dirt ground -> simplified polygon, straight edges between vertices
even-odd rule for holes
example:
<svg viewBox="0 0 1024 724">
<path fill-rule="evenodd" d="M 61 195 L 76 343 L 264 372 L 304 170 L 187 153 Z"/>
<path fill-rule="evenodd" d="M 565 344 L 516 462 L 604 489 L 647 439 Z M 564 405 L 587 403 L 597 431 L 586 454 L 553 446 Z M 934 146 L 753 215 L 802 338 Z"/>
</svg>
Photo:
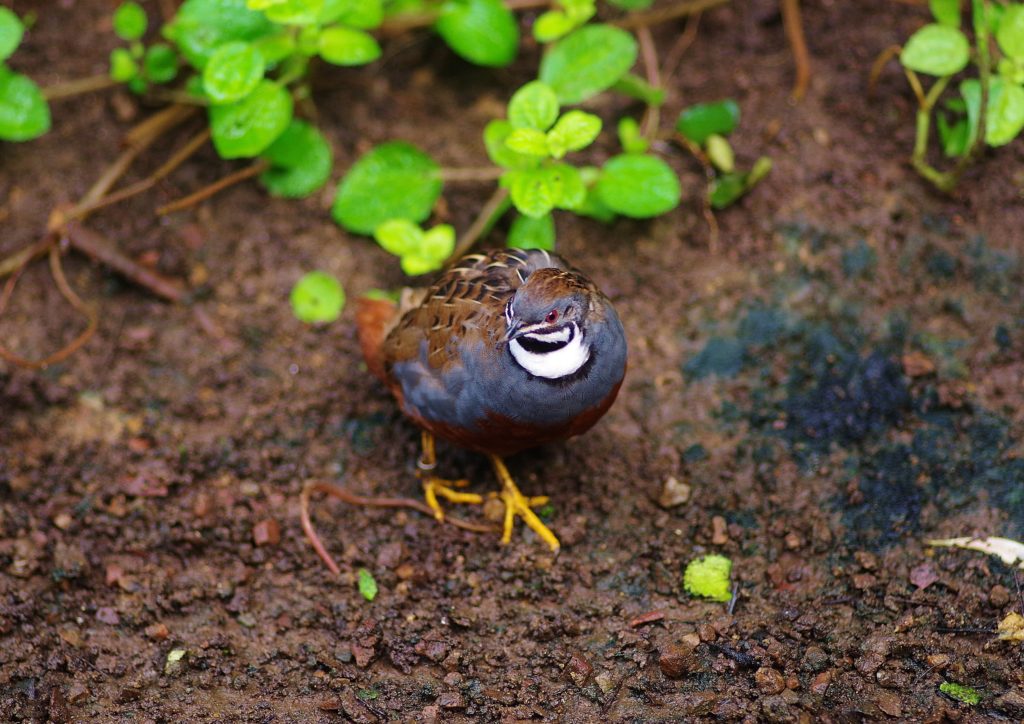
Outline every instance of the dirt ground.
<svg viewBox="0 0 1024 724">
<path fill-rule="evenodd" d="M 365 494 L 416 496 L 417 434 L 360 362 L 350 304 L 339 322 L 317 329 L 294 320 L 286 296 L 299 274 L 319 267 L 338 275 L 350 295 L 404 283 L 395 259 L 329 221 L 331 189 L 303 202 L 269 199 L 254 183 L 237 186 L 194 210 L 156 219 L 153 209 L 237 168 L 204 151 L 151 193 L 97 215 L 89 223 L 126 251 L 193 289 L 191 304 L 169 305 L 72 253 L 65 262 L 71 284 L 102 309 L 99 331 L 80 354 L 37 374 L 0 363 L 0 719 L 15 721 L 326 721 L 441 720 L 678 721 L 705 717 L 736 721 L 1021 721 L 1024 717 L 1024 646 L 995 640 L 995 623 L 1024 604 L 1019 574 L 993 557 L 925 547 L 926 538 L 961 535 L 1024 536 L 1024 322 L 1022 318 L 1024 143 L 987 153 L 952 198 L 933 193 L 908 167 L 915 102 L 895 63 L 868 97 L 867 72 L 877 53 L 907 37 L 927 15 L 922 4 L 807 0 L 802 5 L 815 76 L 805 101 L 791 104 L 792 64 L 776 2 L 752 0 L 708 12 L 670 87 L 667 120 L 687 103 L 733 96 L 744 114 L 734 142 L 743 163 L 770 154 L 775 170 L 747 199 L 718 216 L 722 240 L 712 254 L 699 202 L 704 175 L 677 147 L 663 149 L 685 186 L 681 208 L 650 223 L 559 218 L 559 251 L 593 276 L 614 301 L 629 333 L 631 366 L 619 401 L 594 431 L 568 444 L 522 454 L 510 464 L 524 490 L 554 496 L 548 522 L 566 545 L 556 558 L 520 527 L 511 545 L 437 524 L 421 514 L 360 509 L 318 500 L 315 523 L 345 572 L 332 578 L 312 552 L 298 524 L 298 495 L 306 479 L 336 481 Z M 315 101 L 341 171 L 371 145 L 392 138 L 413 139 L 448 167 L 485 163 L 480 130 L 536 66 L 535 47 L 504 71 L 470 68 L 429 35 L 396 38 L 373 68 L 320 73 Z M 54 131 L 32 144 L 0 144 L 0 256 L 37 239 L 54 204 L 78 198 L 118 152 L 123 131 L 153 110 L 116 91 L 54 103 Z M 45 84 L 104 71 L 111 42 L 108 1 L 14 2 L 39 18 L 11 64 Z M 82 329 L 39 262 L 26 273 L 0 325 L 3 344 L 27 356 L 42 357 Z M 681 588 L 685 562 L 712 550 L 730 556 L 738 592 L 734 607 L 691 599 Z M 465 229 L 490 190 L 450 183 L 435 217 Z M 442 473 L 470 477 L 481 492 L 496 486 L 484 459 L 443 447 Z M 128 176 L 140 179 L 199 126 L 198 119 L 158 144 Z M 969 707 L 938 692 L 944 680 L 975 687 L 983 700 Z M 357 593 L 354 570 L 371 570 L 381 591 L 371 603 Z M 668 481 L 691 488 L 689 501 L 666 509 L 658 502 Z M 612 97 L 593 108 L 608 120 L 637 108 Z M 683 26 L 668 23 L 655 36 L 664 53 Z"/>
</svg>

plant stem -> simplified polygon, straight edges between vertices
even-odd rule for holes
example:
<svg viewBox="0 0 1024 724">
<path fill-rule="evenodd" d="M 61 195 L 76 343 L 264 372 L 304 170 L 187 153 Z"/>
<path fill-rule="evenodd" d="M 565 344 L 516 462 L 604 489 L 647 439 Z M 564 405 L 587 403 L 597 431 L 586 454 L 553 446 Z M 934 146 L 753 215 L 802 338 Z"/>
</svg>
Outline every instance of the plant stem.
<svg viewBox="0 0 1024 724">
<path fill-rule="evenodd" d="M 509 207 L 509 192 L 506 188 L 499 186 L 482 208 L 480 213 L 458 242 L 447 262 L 446 267 L 465 255 L 480 238 L 489 231 L 501 216 Z"/>
<path fill-rule="evenodd" d="M 164 215 L 188 208 L 202 201 L 231 186 L 258 175 L 267 169 L 270 164 L 265 160 L 259 160 L 251 165 L 222 178 L 182 198 L 164 205 L 156 209 L 156 215 Z"/>
<path fill-rule="evenodd" d="M 695 14 L 728 3 L 730 0 L 684 0 L 672 6 L 643 13 L 633 13 L 610 24 L 626 29 L 636 29 L 642 27 L 655 25 L 660 23 Z"/>
<path fill-rule="evenodd" d="M 644 64 L 647 82 L 652 88 L 659 89 L 661 85 L 658 63 L 657 49 L 649 26 L 640 26 L 637 31 L 640 53 Z M 648 103 L 646 107 L 642 123 L 641 134 L 650 140 L 657 132 L 660 122 L 660 109 L 656 104 Z"/>
<path fill-rule="evenodd" d="M 786 33 L 794 59 L 796 74 L 791 96 L 794 101 L 800 101 L 806 93 L 811 75 L 809 54 L 804 34 L 799 0 L 781 0 L 781 9 Z"/>
<path fill-rule="evenodd" d="M 97 75 L 54 84 L 41 89 L 44 98 L 49 101 L 67 98 L 95 91 L 103 90 L 120 85 L 106 74 Z"/>
<path fill-rule="evenodd" d="M 894 44 L 889 46 L 878 55 L 873 63 L 869 76 L 868 91 L 869 97 L 873 95 L 879 78 L 886 64 L 903 50 L 901 45 Z"/>
<path fill-rule="evenodd" d="M 942 191 L 949 192 L 955 186 L 956 178 L 950 173 L 940 172 L 929 164 L 926 159 L 928 140 L 930 132 L 930 121 L 931 113 L 938 99 L 949 83 L 953 76 L 944 76 L 936 80 L 925 96 L 921 97 L 916 117 L 916 126 L 915 143 L 911 159 L 912 164 L 921 176 L 925 178 Z"/>
<path fill-rule="evenodd" d="M 439 176 L 442 181 L 448 182 L 471 181 L 493 181 L 501 177 L 505 170 L 497 167 L 468 167 L 466 168 L 444 168 L 440 170 Z"/>
</svg>

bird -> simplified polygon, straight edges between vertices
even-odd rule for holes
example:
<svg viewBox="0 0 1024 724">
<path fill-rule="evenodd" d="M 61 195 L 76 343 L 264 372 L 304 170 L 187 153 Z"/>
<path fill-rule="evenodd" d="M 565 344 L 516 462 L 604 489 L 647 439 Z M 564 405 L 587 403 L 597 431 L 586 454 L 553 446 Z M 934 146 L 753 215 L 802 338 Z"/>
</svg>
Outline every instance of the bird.
<svg viewBox="0 0 1024 724">
<path fill-rule="evenodd" d="M 438 521 L 446 514 L 438 498 L 454 504 L 481 504 L 485 497 L 462 490 L 468 481 L 452 481 L 436 477 L 436 438 L 488 456 L 502 488 L 495 494 L 505 505 L 501 543 L 510 543 L 516 517 L 520 519 L 556 552 L 561 542 L 532 509 L 548 502 L 548 496 L 523 496 L 503 460 L 508 456 L 586 432 L 608 411 L 620 390 L 627 366 L 627 342 L 623 326 L 608 297 L 586 276 L 557 254 L 544 250 L 503 249 L 461 257 L 427 289 L 404 291 L 399 301 L 362 296 L 356 308 L 357 332 L 367 368 L 388 388 L 402 410 L 422 431 L 422 453 L 417 466 L 426 502 Z"/>
</svg>

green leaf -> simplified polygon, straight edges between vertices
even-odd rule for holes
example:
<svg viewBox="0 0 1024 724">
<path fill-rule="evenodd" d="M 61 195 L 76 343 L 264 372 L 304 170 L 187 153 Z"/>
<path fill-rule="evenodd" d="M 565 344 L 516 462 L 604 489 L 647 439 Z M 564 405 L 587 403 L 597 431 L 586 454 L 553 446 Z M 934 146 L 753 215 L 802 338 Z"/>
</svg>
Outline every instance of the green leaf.
<svg viewBox="0 0 1024 724">
<path fill-rule="evenodd" d="M 505 141 L 507 147 L 515 153 L 542 158 L 549 156 L 546 133 L 532 128 L 516 128 L 510 132 Z"/>
<path fill-rule="evenodd" d="M 234 103 L 248 95 L 262 82 L 265 69 L 263 56 L 249 43 L 242 41 L 232 41 L 221 46 L 211 55 L 203 72 L 203 81 L 205 93 L 212 103 L 217 105 Z"/>
<path fill-rule="evenodd" d="M 579 110 L 571 110 L 563 115 L 547 134 L 547 145 L 552 157 L 558 159 L 563 157 L 566 153 L 580 150 L 590 145 L 600 133 L 602 122 L 599 117 Z"/>
<path fill-rule="evenodd" d="M 454 251 L 456 241 L 454 228 L 447 224 L 439 224 L 424 233 L 419 252 L 420 256 L 437 262 L 439 267 Z"/>
<path fill-rule="evenodd" d="M 234 104 L 213 106 L 209 109 L 212 138 L 215 147 L 221 158 L 230 159 L 257 156 L 268 148 L 288 126 L 292 118 L 293 102 L 289 93 L 277 83 L 263 79 L 251 93 Z"/>
<path fill-rule="evenodd" d="M 497 67 L 509 65 L 515 57 L 519 41 L 518 27 L 514 14 L 499 0 L 447 0 L 442 6 L 435 28 L 448 45 L 460 56 L 478 65 Z"/>
<path fill-rule="evenodd" d="M 319 21 L 323 25 L 337 22 L 350 27 L 365 30 L 375 29 L 381 25 L 383 20 L 383 5 L 381 0 L 326 0 L 321 11 Z"/>
<path fill-rule="evenodd" d="M 558 117 L 559 107 L 558 99 L 553 89 L 542 81 L 533 81 L 521 87 L 514 93 L 508 105 L 508 119 L 513 128 L 527 128 L 542 131 L 549 129 Z"/>
<path fill-rule="evenodd" d="M 175 43 L 184 57 L 198 70 L 202 70 L 209 58 L 220 45 L 234 40 L 253 41 L 276 32 L 276 28 L 262 13 L 248 9 L 245 0 L 185 0 L 174 19 L 163 28 L 162 32 L 165 38 Z"/>
<path fill-rule="evenodd" d="M 989 146 L 996 147 L 1004 145 L 1015 139 L 1024 127 L 1024 88 L 997 77 L 991 79 L 988 107 L 986 118 L 986 132 L 985 141 Z"/>
<path fill-rule="evenodd" d="M 574 104 L 579 103 L 614 85 L 633 65 L 637 56 L 637 44 L 633 36 L 624 30 L 608 25 L 597 24 L 585 26 L 573 32 L 554 45 L 541 61 L 539 77 L 553 88 L 562 104 Z"/>
<path fill-rule="evenodd" d="M 24 141 L 33 139 L 45 133 L 50 127 L 51 121 L 49 108 L 38 86 L 26 76 L 14 72 L 0 64 L 0 140 L 15 141 Z"/>
<path fill-rule="evenodd" d="M 508 235 L 507 245 L 512 248 L 555 250 L 555 225 L 551 213 L 535 218 L 519 214 L 512 223 Z"/>
<path fill-rule="evenodd" d="M 169 45 L 162 43 L 156 43 L 147 48 L 143 63 L 144 74 L 147 80 L 154 83 L 168 83 L 176 77 L 178 68 L 177 54 Z"/>
<path fill-rule="evenodd" d="M 378 244 L 386 251 L 397 256 L 416 255 L 423 241 L 424 231 L 415 223 L 407 219 L 391 219 L 382 223 L 374 230 L 373 235 Z"/>
<path fill-rule="evenodd" d="M 900 55 L 900 61 L 906 67 L 915 71 L 935 76 L 945 76 L 954 74 L 964 69 L 970 58 L 970 46 L 967 37 L 957 28 L 936 24 L 929 24 L 920 29 L 909 38 Z"/>
<path fill-rule="evenodd" d="M 364 31 L 338 26 L 334 26 L 324 29 L 319 36 L 319 55 L 325 60 L 333 64 L 341 66 L 354 66 L 367 64 L 377 59 L 381 54 L 381 48 L 375 39 Z"/>
<path fill-rule="evenodd" d="M 511 200 L 519 212 L 529 217 L 538 218 L 549 213 L 561 200 L 564 188 L 562 176 L 548 167 L 514 171 L 507 174 Z"/>
<path fill-rule="evenodd" d="M 148 22 L 146 14 L 142 7 L 136 2 L 130 1 L 122 4 L 115 10 L 113 17 L 113 27 L 116 35 L 126 41 L 140 40 L 145 33 Z"/>
<path fill-rule="evenodd" d="M 726 208 L 743 196 L 747 189 L 746 174 L 733 172 L 717 176 L 711 184 L 709 190 L 709 200 L 711 207 L 717 210 Z"/>
<path fill-rule="evenodd" d="M 1015 3 L 1007 6 L 998 27 L 996 38 L 1000 48 L 1009 58 L 1024 59 L 1024 4 Z"/>
<path fill-rule="evenodd" d="M 561 10 L 549 10 L 538 16 L 534 23 L 532 30 L 534 38 L 540 43 L 548 43 L 558 39 L 569 33 L 581 24 Z"/>
<path fill-rule="evenodd" d="M 138 75 L 138 65 L 128 49 L 124 48 L 115 48 L 110 55 L 110 67 L 109 74 L 112 80 L 122 83 L 126 83 Z"/>
<path fill-rule="evenodd" d="M 960 83 L 960 92 L 964 102 L 967 116 L 968 135 L 967 148 L 971 147 L 977 139 L 980 121 L 981 97 L 981 84 L 977 78 L 969 78 Z"/>
<path fill-rule="evenodd" d="M 699 103 L 689 107 L 682 112 L 677 122 L 676 129 L 686 138 L 697 145 L 703 145 L 707 138 L 713 134 L 725 136 L 731 133 L 738 124 L 740 116 L 739 107 L 735 100 L 727 99 L 721 101 L 706 103 Z"/>
<path fill-rule="evenodd" d="M 24 28 L 23 24 L 15 13 L 6 7 L 0 7 L 0 63 L 12 55 L 20 43 L 24 32 Z"/>
<path fill-rule="evenodd" d="M 323 323 L 332 322 L 338 318 L 345 304 L 345 293 L 340 283 L 334 276 L 322 271 L 312 271 L 300 278 L 291 291 L 290 300 L 294 316 L 301 321 L 307 323 Z"/>
<path fill-rule="evenodd" d="M 720 602 L 729 602 L 732 597 L 730 582 L 732 562 L 729 558 L 718 554 L 710 554 L 689 562 L 684 573 L 684 588 L 690 595 L 708 598 Z"/>
<path fill-rule="evenodd" d="M 932 13 L 938 23 L 945 26 L 959 28 L 961 23 L 960 10 L 960 0 L 929 0 L 929 6 Z"/>
<path fill-rule="evenodd" d="M 944 154 L 948 157 L 958 157 L 964 154 L 968 148 L 968 122 L 963 118 L 950 125 L 945 113 L 937 113 L 937 127 Z"/>
<path fill-rule="evenodd" d="M 664 89 L 653 86 L 643 78 L 633 73 L 626 73 L 612 86 L 612 90 L 635 99 L 652 106 L 662 106 L 666 97 Z"/>
<path fill-rule="evenodd" d="M 309 26 L 318 22 L 324 2 L 324 0 L 248 0 L 248 8 L 255 10 L 262 10 L 269 20 L 286 25 Z"/>
<path fill-rule="evenodd" d="M 735 167 L 735 159 L 734 152 L 731 146 L 725 138 L 717 134 L 712 134 L 706 140 L 705 144 L 708 158 L 714 167 L 720 171 L 727 173 L 734 171 Z"/>
<path fill-rule="evenodd" d="M 289 56 L 296 52 L 296 38 L 291 32 L 282 32 L 276 34 L 264 36 L 254 41 L 253 45 L 261 54 L 268 68 L 276 65 Z"/>
<path fill-rule="evenodd" d="M 974 706 L 981 702 L 982 698 L 980 694 L 975 689 L 953 682 L 944 682 L 938 687 L 941 692 L 954 699 L 970 706 Z"/>
<path fill-rule="evenodd" d="M 484 142 L 489 157 L 495 164 L 504 168 L 524 168 L 534 166 L 538 163 L 538 157 L 528 156 L 515 152 L 506 145 L 507 140 L 514 130 L 510 122 L 503 119 L 497 119 L 489 122 L 484 131 Z"/>
<path fill-rule="evenodd" d="M 769 157 L 763 156 L 757 159 L 748 175 L 747 182 L 747 189 L 748 191 L 770 173 L 773 166 L 772 160 Z"/>
<path fill-rule="evenodd" d="M 577 168 L 565 163 L 556 163 L 547 168 L 547 172 L 552 175 L 554 184 L 561 189 L 560 197 L 555 204 L 556 208 L 568 210 L 575 210 L 584 204 L 587 193 L 587 189 L 580 172 Z"/>
<path fill-rule="evenodd" d="M 648 150 L 649 144 L 648 140 L 641 135 L 639 125 L 635 119 L 629 116 L 625 116 L 620 119 L 618 126 L 618 134 L 621 146 L 626 153 L 644 153 Z"/>
<path fill-rule="evenodd" d="M 611 222 L 616 215 L 601 199 L 596 190 L 596 186 L 601 174 L 601 170 L 594 167 L 584 167 L 579 170 L 581 180 L 585 187 L 585 197 L 583 203 L 573 209 L 574 213 L 592 218 L 605 223 Z"/>
<path fill-rule="evenodd" d="M 678 179 L 673 170 L 661 159 L 645 154 L 626 153 L 612 158 L 605 164 L 595 189 L 604 204 L 617 213 L 634 218 L 650 218 L 670 211 L 679 203 L 681 191 Z"/>
<path fill-rule="evenodd" d="M 378 146 L 362 157 L 354 164 L 339 186 L 332 208 L 332 217 L 342 226 L 357 233 L 370 234 L 382 223 L 390 219 L 401 218 L 421 222 L 428 217 L 442 190 L 442 183 L 439 176 L 440 168 L 434 160 L 410 144 L 402 142 L 390 142 Z"/>
<path fill-rule="evenodd" d="M 272 195 L 287 198 L 300 198 L 310 195 L 322 187 L 330 176 L 333 157 L 331 147 L 318 129 L 305 121 L 293 119 L 287 128 L 267 149 L 263 155 L 273 165 L 260 176 L 260 181 Z"/>
</svg>

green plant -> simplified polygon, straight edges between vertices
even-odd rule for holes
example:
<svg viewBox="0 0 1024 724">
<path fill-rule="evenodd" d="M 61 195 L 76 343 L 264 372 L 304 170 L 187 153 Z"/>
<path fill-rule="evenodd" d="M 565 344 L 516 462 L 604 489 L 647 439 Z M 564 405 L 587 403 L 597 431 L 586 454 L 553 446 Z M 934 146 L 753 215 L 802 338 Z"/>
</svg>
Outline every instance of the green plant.
<svg viewBox="0 0 1024 724">
<path fill-rule="evenodd" d="M 322 271 L 312 271 L 300 278 L 291 291 L 290 299 L 294 315 L 299 320 L 310 324 L 331 322 L 337 319 L 345 304 L 345 295 L 341 284 L 334 276 Z"/>
<path fill-rule="evenodd" d="M 981 702 L 982 697 L 975 689 L 959 684 L 952 682 L 943 682 L 939 687 L 940 691 L 953 699 L 961 702 L 970 706 L 974 706 Z"/>
<path fill-rule="evenodd" d="M 919 174 L 943 191 L 953 190 L 970 161 L 986 146 L 997 147 L 1010 143 L 1024 128 L 1024 3 L 972 0 L 970 14 L 971 36 L 963 30 L 959 0 L 930 0 L 929 5 L 935 20 L 915 32 L 901 49 L 899 58 L 918 101 L 915 144 L 911 157 L 912 164 Z M 930 130 L 934 118 L 943 155 L 956 161 L 951 169 L 941 172 L 927 161 Z M 970 71 L 969 77 L 961 77 L 958 96 L 944 95 L 951 82 L 964 71 Z M 918 74 L 937 78 L 926 92 Z"/>
<path fill-rule="evenodd" d="M 729 558 L 716 554 L 710 554 L 690 561 L 684 572 L 684 589 L 693 596 L 708 598 L 721 602 L 727 602 L 731 600 L 732 596 L 730 581 L 732 562 Z"/>
<path fill-rule="evenodd" d="M 161 84 L 170 82 L 176 77 L 178 70 L 178 58 L 173 49 L 166 43 L 156 43 L 146 48 L 142 41 L 148 26 L 148 18 L 141 6 L 134 2 L 130 1 L 122 4 L 115 11 L 113 17 L 113 27 L 116 35 L 128 43 L 128 47 L 115 48 L 110 55 L 110 77 L 115 81 L 126 84 L 135 93 L 145 92 L 151 84 Z"/>
<path fill-rule="evenodd" d="M 770 158 L 763 156 L 757 159 L 748 171 L 741 171 L 736 168 L 734 151 L 726 138 L 738 126 L 740 115 L 739 105 L 733 100 L 728 99 L 716 102 L 696 104 L 683 110 L 678 119 L 676 128 L 692 152 L 710 167 L 712 174 L 708 189 L 708 202 L 711 208 L 718 210 L 728 207 L 749 191 L 770 172 L 772 165 Z"/>
<path fill-rule="evenodd" d="M 4 62 L 11 56 L 20 44 L 24 31 L 24 23 L 10 10 L 0 6 L 0 140 L 23 141 L 34 139 L 49 130 L 51 123 L 49 106 L 38 86 L 29 78 L 10 69 Z"/>
<path fill-rule="evenodd" d="M 515 247 L 553 248 L 555 239 L 554 211 L 563 210 L 609 222 L 618 215 L 636 218 L 651 218 L 674 209 L 682 197 L 678 177 L 665 161 L 649 152 L 650 142 L 632 119 L 625 119 L 618 129 L 624 152 L 609 159 L 600 167 L 570 163 L 569 156 L 585 150 L 599 137 L 603 123 L 599 116 L 577 109 L 563 110 L 563 106 L 583 102 L 604 91 L 618 88 L 637 59 L 637 43 L 629 33 L 607 25 L 588 25 L 571 32 L 554 45 L 541 64 L 539 78 L 518 89 L 508 102 L 505 117 L 491 120 L 483 130 L 484 145 L 493 167 L 474 170 L 473 178 L 498 181 L 498 191 L 473 228 L 475 234 L 483 233 L 512 207 L 517 213 L 510 226 L 507 243 Z M 442 266 L 441 249 L 450 247 L 447 229 L 442 245 L 439 226 L 427 233 L 415 225 L 426 220 L 442 191 L 447 171 L 420 150 L 405 142 L 390 142 L 375 148 L 358 160 L 340 184 L 331 210 L 336 221 L 350 231 L 374 235 L 384 248 L 402 257 L 403 270 L 420 273 Z M 661 92 L 647 94 L 653 102 L 661 103 Z"/>
</svg>

